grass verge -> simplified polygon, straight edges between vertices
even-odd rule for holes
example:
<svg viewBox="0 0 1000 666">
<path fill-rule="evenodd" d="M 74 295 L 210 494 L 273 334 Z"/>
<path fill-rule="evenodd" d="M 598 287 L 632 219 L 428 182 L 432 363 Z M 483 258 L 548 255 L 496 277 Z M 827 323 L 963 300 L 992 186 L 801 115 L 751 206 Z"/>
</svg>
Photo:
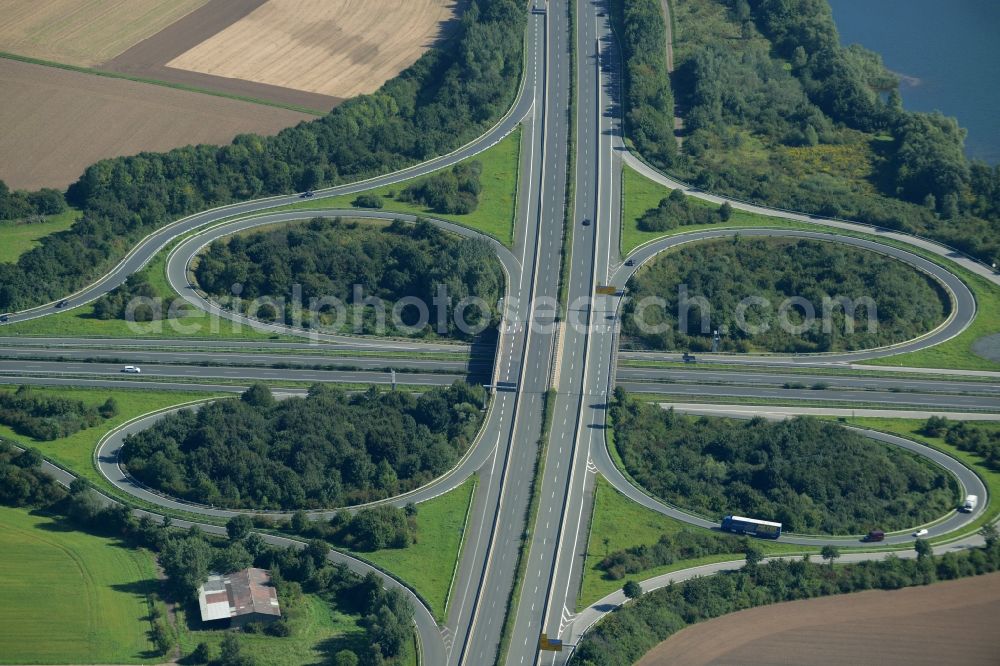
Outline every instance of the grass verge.
<svg viewBox="0 0 1000 666">
<path fill-rule="evenodd" d="M 62 213 L 45 217 L 41 222 L 25 223 L 17 221 L 8 221 L 0 222 L 0 238 L 3 242 L 0 246 L 0 263 L 16 263 L 21 255 L 29 251 L 38 245 L 43 237 L 69 228 L 83 214 L 79 209 L 69 208 Z"/>
<path fill-rule="evenodd" d="M 119 547 L 113 539 L 93 536 L 77 531 L 58 520 L 22 509 L 1 507 L 0 514 L 0 593 L 4 600 L 0 614 L 0 664 L 56 663 L 73 664 L 96 663 L 160 663 L 149 640 L 148 597 L 158 586 L 153 560 L 149 552 Z"/>
<path fill-rule="evenodd" d="M 598 475 L 595 486 L 594 508 L 581 588 L 577 603 L 578 611 L 622 587 L 625 581 L 606 578 L 604 572 L 597 565 L 610 553 L 637 546 L 655 544 L 663 534 L 675 534 L 682 529 L 695 530 L 699 529 L 644 507 L 627 498 L 602 477 Z M 716 562 L 728 561 L 742 558 L 742 553 L 726 553 L 678 561 L 672 564 L 649 569 L 629 575 L 627 579 L 642 580 L 669 572 Z M 783 555 L 819 551 L 814 548 L 755 539 L 753 543 L 761 548 L 766 555 Z"/>
<path fill-rule="evenodd" d="M 816 225 L 790 221 L 734 209 L 731 217 L 727 222 L 718 224 L 682 226 L 666 231 L 643 231 L 639 229 L 638 222 L 645 212 L 659 205 L 660 200 L 668 196 L 672 190 L 647 178 L 627 165 L 623 167 L 622 179 L 623 201 L 621 237 L 620 243 L 622 256 L 625 257 L 639 246 L 656 239 L 707 229 L 747 228 L 762 227 L 816 230 Z M 691 205 L 714 209 L 719 208 L 715 204 L 689 196 L 688 201 Z"/>
<path fill-rule="evenodd" d="M 936 255 L 922 252 L 917 248 L 899 244 L 906 249 L 943 266 L 963 280 L 973 292 L 977 303 L 977 315 L 968 328 L 956 337 L 930 348 L 908 353 L 866 361 L 867 364 L 889 366 L 966 369 L 971 370 L 1000 370 L 1000 362 L 992 361 L 974 354 L 971 346 L 980 338 L 1000 332 L 1000 288 L 982 277 L 964 269 L 949 261 L 943 261 Z"/>
<path fill-rule="evenodd" d="M 352 553 L 392 573 L 416 590 L 428 604 L 437 621 L 441 623 L 445 622 L 451 584 L 462 546 L 468 512 L 477 482 L 476 477 L 471 477 L 460 486 L 436 498 L 417 505 L 417 541 L 406 548 L 398 549 L 388 549 L 365 553 Z"/>
<path fill-rule="evenodd" d="M 130 389 L 98 389 L 34 387 L 30 389 L 37 396 L 81 401 L 90 406 L 99 406 L 112 396 L 118 404 L 118 414 L 95 427 L 82 430 L 70 436 L 50 441 L 40 441 L 18 434 L 6 426 L 0 424 L 0 436 L 22 446 L 36 448 L 42 455 L 75 474 L 91 482 L 103 492 L 114 493 L 113 489 L 94 467 L 93 456 L 97 443 L 107 433 L 139 415 L 189 402 L 214 397 L 211 393 L 197 392 L 153 391 Z M 2 386 L 0 392 L 14 392 L 17 386 Z"/>
<path fill-rule="evenodd" d="M 384 203 L 383 210 L 387 211 L 429 216 L 453 222 L 491 236 L 509 248 L 513 246 L 514 223 L 516 215 L 516 204 L 520 151 L 521 130 L 520 126 L 494 146 L 462 162 L 478 161 L 482 164 L 481 182 L 482 188 L 476 210 L 468 214 L 458 215 L 437 213 L 420 205 L 398 200 L 398 194 L 410 184 L 421 181 L 430 176 L 423 176 L 397 184 L 375 188 L 364 193 L 381 197 Z M 352 194 L 318 199 L 311 199 L 269 210 L 268 213 L 290 210 L 310 210 L 339 208 L 350 209 L 358 195 Z M 441 170 L 451 170 L 451 166 Z"/>
</svg>

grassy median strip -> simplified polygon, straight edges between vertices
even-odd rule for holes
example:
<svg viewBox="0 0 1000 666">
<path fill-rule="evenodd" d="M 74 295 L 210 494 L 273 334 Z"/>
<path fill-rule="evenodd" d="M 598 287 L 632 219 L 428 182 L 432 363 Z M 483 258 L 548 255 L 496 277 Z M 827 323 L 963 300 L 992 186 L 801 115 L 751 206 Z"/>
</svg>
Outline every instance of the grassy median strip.
<svg viewBox="0 0 1000 666">
<path fill-rule="evenodd" d="M 576 214 L 575 203 L 577 156 L 576 152 L 578 124 L 577 111 L 577 52 L 576 48 L 577 36 L 575 3 L 570 2 L 569 7 L 571 26 L 570 42 L 571 46 L 569 89 L 568 128 L 567 144 L 568 158 L 566 166 L 566 186 L 564 204 L 564 216 L 558 298 L 560 303 L 557 316 L 562 320 L 567 316 L 569 279 Z"/>
</svg>

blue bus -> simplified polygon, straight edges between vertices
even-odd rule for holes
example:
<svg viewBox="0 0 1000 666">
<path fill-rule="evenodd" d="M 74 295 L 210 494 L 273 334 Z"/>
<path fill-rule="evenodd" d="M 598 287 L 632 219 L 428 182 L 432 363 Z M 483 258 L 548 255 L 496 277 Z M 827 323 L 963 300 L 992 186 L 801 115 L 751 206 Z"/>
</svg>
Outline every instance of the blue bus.
<svg viewBox="0 0 1000 666">
<path fill-rule="evenodd" d="M 773 522 L 737 516 L 730 515 L 724 517 L 721 523 L 721 529 L 730 532 L 755 536 L 763 538 L 777 539 L 781 534 L 782 524 L 778 522 Z"/>
</svg>

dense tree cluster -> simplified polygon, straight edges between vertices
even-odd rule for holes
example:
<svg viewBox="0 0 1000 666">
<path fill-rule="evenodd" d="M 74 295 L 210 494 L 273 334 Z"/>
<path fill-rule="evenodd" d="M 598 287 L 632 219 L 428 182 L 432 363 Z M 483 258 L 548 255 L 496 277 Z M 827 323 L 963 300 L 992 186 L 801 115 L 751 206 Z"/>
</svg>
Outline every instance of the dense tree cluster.
<svg viewBox="0 0 1000 666">
<path fill-rule="evenodd" d="M 25 220 L 29 222 L 44 216 L 57 214 L 66 210 L 67 206 L 62 193 L 55 189 L 45 188 L 33 192 L 23 191 L 11 191 L 4 182 L 0 179 L 0 220 Z"/>
<path fill-rule="evenodd" d="M 638 151 L 655 165 L 663 167 L 671 165 L 676 154 L 676 142 L 674 136 L 674 102 L 666 60 L 666 28 L 660 0 L 620 0 L 612 3 L 614 15 L 625 63 L 626 134 Z"/>
<path fill-rule="evenodd" d="M 670 230 L 682 226 L 713 224 L 726 221 L 731 217 L 732 209 L 730 204 L 724 202 L 719 208 L 712 208 L 696 204 L 692 204 L 682 190 L 674 189 L 669 196 L 661 199 L 657 207 L 647 210 L 637 222 L 638 228 L 643 231 L 657 232 Z"/>
<path fill-rule="evenodd" d="M 867 561 L 835 568 L 801 559 L 772 561 L 765 564 L 749 564 L 740 570 L 697 578 L 648 593 L 610 614 L 582 639 L 570 663 L 576 666 L 629 666 L 657 644 L 688 625 L 736 611 L 768 604 L 873 589 L 891 590 L 995 572 L 1000 568 L 1000 546 L 994 541 L 992 545 L 959 553 L 951 552 L 941 556 L 930 555 L 925 547 L 918 559 L 904 560 L 893 557 L 879 561 Z"/>
<path fill-rule="evenodd" d="M 352 201 L 352 205 L 359 208 L 378 209 L 382 208 L 384 204 L 384 200 L 381 196 L 372 194 L 361 194 Z"/>
<path fill-rule="evenodd" d="M 372 501 L 413 489 L 447 470 L 468 447 L 481 421 L 482 389 L 458 381 L 449 388 L 432 388 L 418 396 L 404 392 L 368 392 L 352 395 L 329 385 L 313 385 L 307 397 L 274 402 L 266 387 L 258 387 L 237 400 L 221 400 L 194 410 L 183 410 L 165 418 L 150 429 L 127 438 L 121 460 L 135 478 L 166 493 L 201 503 L 233 507 L 268 509 L 320 508 Z"/>
<path fill-rule="evenodd" d="M 747 539 L 725 534 L 716 534 L 708 531 L 685 529 L 672 534 L 663 534 L 655 544 L 644 544 L 608 554 L 598 565 L 607 579 L 620 580 L 626 576 L 679 561 L 726 553 L 743 553 L 747 546 Z"/>
<path fill-rule="evenodd" d="M 334 297 L 346 306 L 362 308 L 356 327 L 354 312 L 346 313 L 339 326 L 361 333 L 377 333 L 377 312 L 363 303 L 369 296 L 384 300 L 387 309 L 402 298 L 415 297 L 427 306 L 430 324 L 415 332 L 420 336 L 436 334 L 463 337 L 484 328 L 500 316 L 494 307 L 504 290 L 504 278 L 492 248 L 484 240 L 463 238 L 442 231 L 422 219 L 415 225 L 397 221 L 385 228 L 318 218 L 305 225 L 216 241 L 201 258 L 195 272 L 199 286 L 225 304 L 235 285 L 241 285 L 240 300 L 244 308 L 254 299 L 267 296 L 291 304 L 296 284 L 301 288 L 303 325 L 317 327 L 335 325 L 336 313 L 321 307 L 310 307 L 310 301 Z M 467 297 L 479 297 L 489 310 L 471 306 L 463 310 L 463 319 L 470 328 L 459 328 L 454 315 L 456 306 Z M 419 311 L 408 306 L 399 314 L 406 327 L 419 324 Z M 269 304 L 256 310 L 256 317 L 271 318 L 278 316 Z M 436 306 L 439 288 L 445 288 L 448 301 L 442 313 Z M 291 324 L 297 315 L 293 307 L 284 307 L 285 322 Z M 391 315 L 384 317 L 389 332 L 405 333 L 394 329 Z M 355 298 L 355 287 L 360 287 L 360 300 Z"/>
<path fill-rule="evenodd" d="M 0 311 L 16 310 L 62 296 L 105 271 L 141 237 L 175 219 L 214 206 L 250 198 L 353 181 L 406 166 L 446 152 L 477 136 L 501 115 L 514 98 L 521 72 L 526 4 L 512 0 L 470 0 L 463 13 L 455 36 L 425 53 L 415 64 L 374 93 L 349 100 L 322 118 L 284 130 L 272 138 L 241 134 L 229 146 L 190 146 L 170 151 L 104 160 L 88 168 L 66 196 L 84 212 L 70 230 L 47 237 L 40 246 L 24 254 L 16 264 L 0 264 Z"/>
<path fill-rule="evenodd" d="M 943 417 L 931 416 L 920 431 L 924 434 L 933 437 L 943 437 L 947 443 L 961 450 L 973 453 L 981 457 L 986 465 L 993 470 L 1000 471 L 1000 430 L 972 422 L 964 421 L 951 421 Z"/>
<path fill-rule="evenodd" d="M 84 402 L 62 398 L 39 395 L 26 386 L 21 386 L 14 392 L 0 391 L 0 423 L 9 427 L 19 434 L 41 441 L 49 441 L 71 435 L 83 429 L 94 426 L 117 414 L 118 408 L 115 400 L 111 397 L 99 407 L 88 406 Z"/>
<path fill-rule="evenodd" d="M 93 307 L 94 315 L 97 319 L 105 320 L 118 319 L 143 322 L 152 321 L 161 317 L 164 309 L 156 306 L 155 300 L 159 295 L 156 290 L 149 282 L 148 276 L 144 270 L 130 275 L 123 284 L 96 300 Z"/>
<path fill-rule="evenodd" d="M 635 400 L 618 388 L 612 411 L 616 444 L 626 470 L 644 489 L 672 504 L 717 519 L 728 513 L 781 522 L 787 532 L 861 535 L 874 528 L 901 529 L 929 522 L 954 507 L 958 487 L 945 470 L 903 450 L 873 441 L 838 425 L 808 417 L 773 423 L 758 418 L 747 420 L 684 416 Z"/>
<path fill-rule="evenodd" d="M 842 47 L 827 0 L 686 0 L 673 14 L 682 16 L 676 48 L 678 63 L 671 82 L 684 123 L 683 153 L 665 160 L 663 148 L 632 138 L 644 158 L 705 189 L 780 207 L 845 218 L 930 236 L 989 263 L 1000 258 L 1000 168 L 966 160 L 963 150 L 965 133 L 954 120 L 937 114 L 907 112 L 902 108 L 896 78 L 886 70 L 879 56 L 859 46 Z M 663 47 L 630 50 L 628 31 L 622 37 L 627 76 L 637 70 L 652 76 L 651 56 L 658 59 Z M 650 105 L 626 93 L 626 118 L 638 113 L 645 120 Z M 648 12 L 660 12 L 657 0 L 617 0 L 618 9 L 648 4 Z M 642 26 L 662 26 L 662 19 L 654 16 Z M 649 84 L 640 90 L 653 91 L 658 87 Z"/>
<path fill-rule="evenodd" d="M 343 510 L 337 512 L 329 521 L 311 520 L 303 510 L 296 511 L 288 522 L 287 529 L 305 537 L 327 541 L 339 547 L 357 551 L 372 551 L 390 548 L 405 548 L 417 540 L 416 507 L 413 503 L 401 508 L 386 504 L 361 508 L 353 513 Z M 239 518 L 235 518 L 226 526 L 229 528 Z"/>
<path fill-rule="evenodd" d="M 823 352 L 870 348 L 909 340 L 934 328 L 946 317 L 950 301 L 933 280 L 905 263 L 865 250 L 833 242 L 736 237 L 732 240 L 691 244 L 656 259 L 632 278 L 622 331 L 627 343 L 653 349 L 710 350 L 714 331 L 722 332 L 721 349 L 726 351 Z M 664 299 L 664 306 L 642 305 L 648 297 Z"/>
<path fill-rule="evenodd" d="M 423 179 L 405 188 L 400 195 L 400 200 L 423 205 L 437 213 L 446 214 L 468 214 L 476 210 L 479 202 L 478 197 L 482 189 L 480 179 L 482 164 L 477 161 L 455 165 L 451 170 L 446 170 Z"/>
<path fill-rule="evenodd" d="M 64 489 L 50 476 L 41 470 L 42 458 L 38 452 L 32 449 L 19 450 L 4 440 L 0 440 L 0 503 L 9 506 L 31 506 L 44 507 L 61 500 L 66 494 Z"/>
</svg>

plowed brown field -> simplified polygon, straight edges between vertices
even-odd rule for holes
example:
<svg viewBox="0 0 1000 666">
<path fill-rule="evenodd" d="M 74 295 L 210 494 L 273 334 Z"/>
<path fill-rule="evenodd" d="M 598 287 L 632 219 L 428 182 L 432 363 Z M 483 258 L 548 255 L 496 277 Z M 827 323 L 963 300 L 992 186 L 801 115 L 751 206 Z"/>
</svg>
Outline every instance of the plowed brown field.
<svg viewBox="0 0 1000 666">
<path fill-rule="evenodd" d="M 137 43 L 158 32 L 207 2 L 207 0 L 66 0 L 1 0 L 0 5 L 0 50 L 28 56 L 82 66 L 91 66 L 114 57 Z"/>
<path fill-rule="evenodd" d="M 221 77 L 227 77 L 343 98 L 372 92 L 412 63 L 441 36 L 456 9 L 456 0 L 269 0 L 248 15 L 167 63 L 168 67 Z"/>
<path fill-rule="evenodd" d="M 189 144 L 229 142 L 236 134 L 248 132 L 271 134 L 312 116 L 287 110 L 185 91 L 0 59 L 0 88 L 4 100 L 0 106 L 0 178 L 16 189 L 35 189 L 42 186 L 65 187 L 76 179 L 86 167 L 100 159 L 146 151 L 162 151 Z"/>
<path fill-rule="evenodd" d="M 992 665 L 1000 664 L 1000 573 L 893 591 L 873 591 L 778 604 L 739 612 L 688 627 L 654 648 L 639 661 L 637 666 L 750 666 L 808 664 L 812 666 L 857 665 L 889 666 Z"/>
</svg>

